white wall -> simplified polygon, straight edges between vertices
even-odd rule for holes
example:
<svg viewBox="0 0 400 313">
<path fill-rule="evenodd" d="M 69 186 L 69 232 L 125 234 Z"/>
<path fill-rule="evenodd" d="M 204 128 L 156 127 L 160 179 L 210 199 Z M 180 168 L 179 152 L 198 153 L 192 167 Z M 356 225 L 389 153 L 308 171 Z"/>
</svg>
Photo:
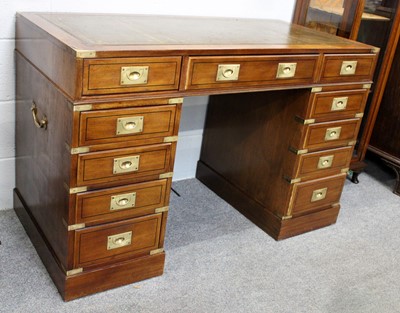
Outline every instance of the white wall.
<svg viewBox="0 0 400 313">
<path fill-rule="evenodd" d="M 259 0 L 203 0 L 199 2 L 193 2 L 181 0 L 148 0 L 144 1 L 108 0 L 87 1 L 79 0 L 58 1 L 54 0 L 0 0 L 0 209 L 12 208 L 12 190 L 15 184 L 14 165 L 15 148 L 14 143 L 14 125 L 15 121 L 14 114 L 14 34 L 15 12 L 19 11 L 68 12 L 92 12 L 179 15 L 206 16 L 245 17 L 252 18 L 269 18 L 290 21 L 291 19 L 295 0 L 277 0 L 273 1 Z M 202 137 L 204 118 L 206 109 L 207 97 L 195 97 L 185 99 L 179 139 L 174 178 L 176 180 L 194 177 L 196 163 L 198 159 Z"/>
</svg>

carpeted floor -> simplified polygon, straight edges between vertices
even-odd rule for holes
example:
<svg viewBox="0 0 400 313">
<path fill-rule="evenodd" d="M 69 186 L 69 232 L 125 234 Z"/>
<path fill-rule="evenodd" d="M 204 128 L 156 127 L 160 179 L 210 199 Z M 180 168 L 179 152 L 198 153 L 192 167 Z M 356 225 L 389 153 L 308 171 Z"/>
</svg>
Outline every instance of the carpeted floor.
<svg viewBox="0 0 400 313">
<path fill-rule="evenodd" d="M 174 183 L 174 188 L 181 196 L 172 195 L 166 243 L 167 258 L 165 272 L 162 276 L 69 302 L 63 302 L 20 224 L 13 210 L 0 211 L 0 312 L 138 312 L 234 313 L 238 312 L 287 313 L 389 313 L 400 312 L 400 198 L 391 192 L 395 176 L 372 164 L 360 177 L 360 184 L 354 185 L 347 180 L 341 202 L 342 207 L 337 223 L 332 226 L 282 241 L 276 242 L 197 181 L 193 179 Z"/>
</svg>

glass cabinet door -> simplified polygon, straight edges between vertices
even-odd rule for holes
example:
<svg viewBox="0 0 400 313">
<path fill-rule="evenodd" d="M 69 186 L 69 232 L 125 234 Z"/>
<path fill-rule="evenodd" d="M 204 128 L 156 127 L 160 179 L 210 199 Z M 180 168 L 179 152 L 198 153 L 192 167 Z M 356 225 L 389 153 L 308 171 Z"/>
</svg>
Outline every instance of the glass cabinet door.
<svg viewBox="0 0 400 313">
<path fill-rule="evenodd" d="M 365 166 L 364 160 L 370 138 L 391 66 L 395 49 L 399 38 L 400 30 L 399 0 L 297 0 L 293 18 L 293 22 L 304 26 L 322 31 L 339 36 L 363 42 L 380 48 L 379 56 L 371 90 L 368 99 L 356 146 L 350 167 L 354 173 L 352 178 L 353 182 L 358 182 L 358 174 L 362 171 Z"/>
<path fill-rule="evenodd" d="M 361 17 L 360 8 L 362 8 L 365 0 L 297 0 L 294 22 L 301 25 L 321 31 L 346 38 L 355 39 L 358 30 L 353 27 L 358 24 Z"/>
</svg>

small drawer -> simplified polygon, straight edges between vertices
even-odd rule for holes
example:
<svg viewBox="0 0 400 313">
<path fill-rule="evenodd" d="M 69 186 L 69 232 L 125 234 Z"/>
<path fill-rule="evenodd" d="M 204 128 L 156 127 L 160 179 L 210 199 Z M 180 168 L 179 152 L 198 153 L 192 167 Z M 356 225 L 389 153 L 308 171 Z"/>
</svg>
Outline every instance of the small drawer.
<svg viewBox="0 0 400 313">
<path fill-rule="evenodd" d="M 83 223 L 89 224 L 102 223 L 155 213 L 156 208 L 157 209 L 167 206 L 167 179 L 160 180 L 142 183 L 121 187 L 104 189 L 97 191 L 78 193 L 76 197 L 76 224 Z"/>
<path fill-rule="evenodd" d="M 160 240 L 160 233 L 162 221 L 162 214 L 155 214 L 124 221 L 100 226 L 90 227 L 80 230 L 75 230 L 75 267 L 82 267 L 107 263 L 115 262 L 138 255 L 148 254 L 150 251 L 158 248 Z"/>
<path fill-rule="evenodd" d="M 358 54 L 354 55 L 324 55 L 322 73 L 320 81 L 322 83 L 332 82 L 359 81 L 366 81 L 371 82 L 376 62 L 377 56 L 376 54 Z"/>
<path fill-rule="evenodd" d="M 137 92 L 159 91 L 168 90 L 177 90 L 178 88 L 181 63 L 181 57 L 155 57 L 151 58 L 130 58 L 92 59 L 84 61 L 84 70 L 83 95 L 109 94 Z"/>
<path fill-rule="evenodd" d="M 164 105 L 166 106 L 148 107 L 144 107 L 114 110 L 103 110 L 83 112 L 80 115 L 80 121 L 79 144 L 82 146 L 119 142 L 123 142 L 129 140 L 145 139 L 170 136 L 175 135 L 175 122 L 177 119 L 177 107 L 174 105 Z"/>
<path fill-rule="evenodd" d="M 309 117 L 319 121 L 326 120 L 330 120 L 350 118 L 354 118 L 356 114 L 362 113 L 364 110 L 368 95 L 368 89 L 362 89 L 358 90 L 343 91 L 327 92 L 320 92 L 312 95 L 311 104 L 311 111 Z"/>
<path fill-rule="evenodd" d="M 273 85 L 298 84 L 312 83 L 314 78 L 314 72 L 317 60 L 317 56 L 308 56 L 299 55 L 295 56 L 248 56 L 226 57 L 190 57 L 188 64 L 188 79 L 184 89 L 192 89 L 215 88 L 249 86 L 261 86 L 264 84 Z"/>
<path fill-rule="evenodd" d="M 298 170 L 296 178 L 307 179 L 315 178 L 329 175 L 340 174 L 342 170 L 348 168 L 351 160 L 352 155 L 353 147 L 347 146 L 349 147 L 340 148 L 336 149 L 326 150 L 322 152 L 316 152 L 304 154 L 299 156 L 299 161 Z"/>
<path fill-rule="evenodd" d="M 157 175 L 168 172 L 172 170 L 171 158 L 172 152 L 172 144 L 166 143 L 167 144 L 154 145 L 134 148 L 110 150 L 102 152 L 98 152 L 83 154 L 78 156 L 78 166 L 77 185 L 82 186 L 127 180 L 134 182 L 139 178 L 143 178 L 147 176 Z"/>
<path fill-rule="evenodd" d="M 331 148 L 343 146 L 347 145 L 353 141 L 356 140 L 361 120 L 358 118 L 341 121 L 318 123 L 307 125 L 306 136 L 304 143 L 303 149 L 313 150 Z"/>
<path fill-rule="evenodd" d="M 339 202 L 342 190 L 345 182 L 346 174 L 339 174 L 341 175 L 332 176 L 328 178 L 320 179 L 302 183 L 295 184 L 292 193 L 293 191 L 292 201 L 290 205 L 289 214 L 296 215 L 328 206 Z"/>
</svg>

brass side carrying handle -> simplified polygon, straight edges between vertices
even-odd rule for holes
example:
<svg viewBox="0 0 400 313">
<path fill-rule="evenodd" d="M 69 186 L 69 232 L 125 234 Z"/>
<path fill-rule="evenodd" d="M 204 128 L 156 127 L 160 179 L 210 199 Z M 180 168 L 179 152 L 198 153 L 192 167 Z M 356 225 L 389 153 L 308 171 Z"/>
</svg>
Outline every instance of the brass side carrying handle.
<svg viewBox="0 0 400 313">
<path fill-rule="evenodd" d="M 43 116 L 40 120 L 37 116 L 37 107 L 35 102 L 33 100 L 31 110 L 34 123 L 37 128 L 40 128 L 47 129 L 48 120 L 47 119 L 46 115 L 43 115 Z"/>
</svg>

